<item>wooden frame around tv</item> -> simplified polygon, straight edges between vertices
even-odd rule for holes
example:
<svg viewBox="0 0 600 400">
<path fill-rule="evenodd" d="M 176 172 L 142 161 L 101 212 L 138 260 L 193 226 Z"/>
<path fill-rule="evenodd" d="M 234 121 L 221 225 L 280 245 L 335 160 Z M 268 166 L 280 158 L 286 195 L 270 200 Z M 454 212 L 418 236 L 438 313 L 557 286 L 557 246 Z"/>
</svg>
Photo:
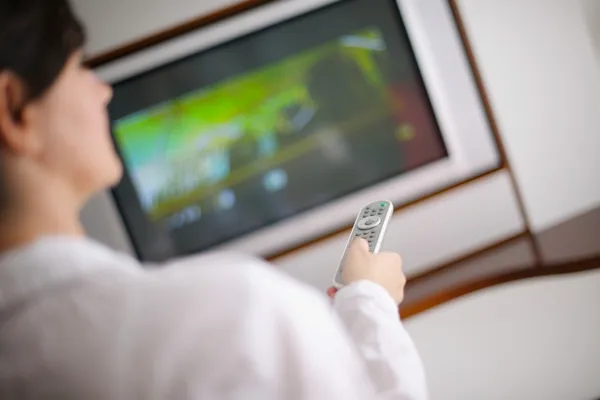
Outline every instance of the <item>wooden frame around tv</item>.
<svg viewBox="0 0 600 400">
<path fill-rule="evenodd" d="M 525 229 L 509 239 L 526 236 L 533 242 L 536 249 L 535 237 L 532 233 L 530 220 L 525 208 L 522 195 L 518 186 L 504 147 L 485 88 L 482 77 L 477 66 L 477 62 L 462 19 L 458 5 L 456 0 L 448 0 L 450 5 L 471 66 L 477 87 L 494 136 L 495 142 L 500 154 L 501 163 L 498 167 L 492 168 L 477 175 L 460 181 L 452 185 L 413 200 L 397 208 L 396 212 L 403 211 L 432 198 L 454 190 L 465 185 L 485 178 L 499 171 L 506 171 L 511 180 L 515 191 L 520 212 L 524 222 Z M 243 0 L 233 5 L 189 20 L 180 24 L 138 39 L 111 50 L 90 57 L 87 61 L 88 66 L 95 68 L 129 55 L 148 48 L 201 28 L 280 0 Z M 267 258 L 271 261 L 291 254 L 319 242 L 324 241 L 349 230 L 352 226 L 346 226 L 304 242 L 300 245 L 275 254 L 271 254 Z M 444 267 L 440 267 L 426 273 L 428 275 Z"/>
</svg>

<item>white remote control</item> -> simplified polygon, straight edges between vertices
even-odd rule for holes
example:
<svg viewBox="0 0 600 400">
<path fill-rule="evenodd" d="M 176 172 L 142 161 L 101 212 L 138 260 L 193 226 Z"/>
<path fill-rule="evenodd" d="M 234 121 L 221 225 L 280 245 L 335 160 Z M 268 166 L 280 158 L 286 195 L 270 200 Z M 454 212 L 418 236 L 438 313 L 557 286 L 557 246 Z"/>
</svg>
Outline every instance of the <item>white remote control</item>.
<svg viewBox="0 0 600 400">
<path fill-rule="evenodd" d="M 393 204 L 389 201 L 378 201 L 370 204 L 363 208 L 358 215 L 345 249 L 339 266 L 334 278 L 334 287 L 339 288 L 344 286 L 342 278 L 342 269 L 348 248 L 356 238 L 362 238 L 368 241 L 369 245 L 369 251 L 374 254 L 378 253 L 382 243 L 390 220 L 393 214 L 394 210 Z"/>
</svg>

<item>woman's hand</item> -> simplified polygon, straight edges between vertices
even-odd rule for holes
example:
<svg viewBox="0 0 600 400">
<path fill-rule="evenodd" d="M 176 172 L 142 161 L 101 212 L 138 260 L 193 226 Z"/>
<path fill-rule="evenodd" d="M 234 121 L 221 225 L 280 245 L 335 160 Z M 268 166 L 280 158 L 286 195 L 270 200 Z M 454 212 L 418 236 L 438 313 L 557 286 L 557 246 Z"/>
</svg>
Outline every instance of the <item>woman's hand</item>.
<svg viewBox="0 0 600 400">
<path fill-rule="evenodd" d="M 356 239 L 349 248 L 342 268 L 342 280 L 348 285 L 354 282 L 365 280 L 373 282 L 381 286 L 390 294 L 397 304 L 401 303 L 404 297 L 404 288 L 407 281 L 402 269 L 402 262 L 401 258 L 397 253 L 385 252 L 374 254 L 369 252 L 368 242 L 363 239 Z M 328 296 L 333 299 L 337 292 L 337 288 L 330 288 L 327 292 Z"/>
</svg>

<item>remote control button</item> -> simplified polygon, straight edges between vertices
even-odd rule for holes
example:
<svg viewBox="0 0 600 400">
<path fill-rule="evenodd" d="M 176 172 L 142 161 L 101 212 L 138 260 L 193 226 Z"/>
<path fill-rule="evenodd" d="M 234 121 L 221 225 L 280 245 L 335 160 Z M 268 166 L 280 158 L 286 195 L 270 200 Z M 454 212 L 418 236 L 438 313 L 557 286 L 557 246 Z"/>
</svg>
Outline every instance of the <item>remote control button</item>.
<svg viewBox="0 0 600 400">
<path fill-rule="evenodd" d="M 369 230 L 375 228 L 381 224 L 382 222 L 381 218 L 374 216 L 370 216 L 372 217 L 365 218 L 358 222 L 358 229 L 363 230 Z"/>
</svg>

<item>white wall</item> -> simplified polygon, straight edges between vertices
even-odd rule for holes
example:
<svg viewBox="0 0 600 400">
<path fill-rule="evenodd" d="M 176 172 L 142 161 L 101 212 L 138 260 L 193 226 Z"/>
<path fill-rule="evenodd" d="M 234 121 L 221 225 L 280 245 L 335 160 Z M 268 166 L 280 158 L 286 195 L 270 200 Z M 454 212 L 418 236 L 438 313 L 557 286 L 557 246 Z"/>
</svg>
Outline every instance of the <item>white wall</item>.
<svg viewBox="0 0 600 400">
<path fill-rule="evenodd" d="M 406 324 L 420 351 L 426 367 L 432 400 L 565 400 L 592 400 L 600 397 L 600 313 L 596 310 L 600 300 L 600 271 L 577 275 L 546 278 L 501 286 L 465 297 L 409 320 Z"/>
<path fill-rule="evenodd" d="M 527 210 L 536 229 L 542 229 L 594 207 L 600 205 L 600 158 L 597 153 L 600 147 L 600 71 L 595 58 L 584 9 L 584 0 L 458 0 L 467 27 L 510 160 L 515 169 L 517 180 L 525 199 Z"/>
<path fill-rule="evenodd" d="M 237 0 L 98 0 L 70 0 L 85 23 L 89 34 L 89 40 L 87 48 L 88 54 L 96 54 L 142 37 L 174 26 L 215 10 L 237 3 Z"/>
</svg>

